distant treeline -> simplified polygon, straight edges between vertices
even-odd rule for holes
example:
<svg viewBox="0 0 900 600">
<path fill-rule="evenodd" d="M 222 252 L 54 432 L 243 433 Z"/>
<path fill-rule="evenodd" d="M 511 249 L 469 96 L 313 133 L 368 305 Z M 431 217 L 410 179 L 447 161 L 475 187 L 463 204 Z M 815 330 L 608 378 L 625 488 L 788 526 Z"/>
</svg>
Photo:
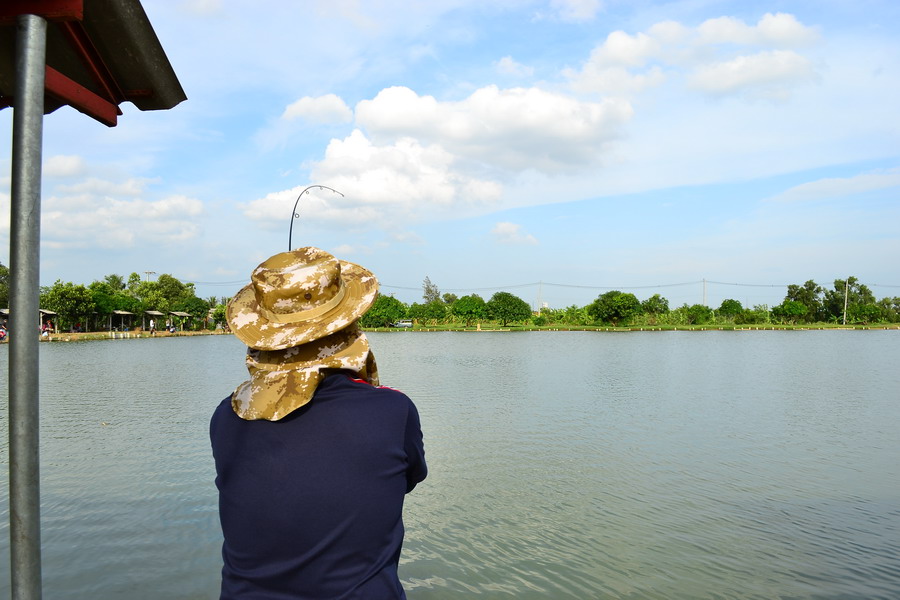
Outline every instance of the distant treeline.
<svg viewBox="0 0 900 600">
<path fill-rule="evenodd" d="M 500 291 L 487 300 L 475 294 L 459 297 L 451 293 L 443 293 L 426 277 L 423 283 L 423 302 L 407 304 L 389 295 L 380 295 L 361 321 L 364 327 L 387 327 L 403 319 L 411 319 L 426 325 L 467 325 L 489 321 L 506 327 L 510 323 L 571 326 L 609 325 L 614 326 L 655 326 L 832 323 L 867 324 L 900 322 L 900 297 L 887 297 L 877 300 L 869 288 L 854 277 L 834 280 L 832 289 L 827 289 L 810 280 L 802 284 L 788 286 L 784 300 L 777 306 L 758 305 L 745 308 L 738 300 L 726 299 L 716 309 L 700 304 L 670 308 L 668 300 L 657 293 L 641 301 L 634 294 L 614 290 L 602 294 L 586 306 L 571 305 L 565 308 L 543 308 L 536 314 L 527 302 L 512 293 Z M 85 330 L 102 330 L 108 328 L 114 311 L 126 311 L 135 314 L 133 325 L 140 325 L 145 311 L 157 311 L 167 315 L 166 319 L 190 329 L 213 328 L 225 322 L 225 306 L 229 298 L 198 298 L 192 283 L 184 283 L 169 274 L 162 274 L 155 281 L 143 280 L 137 272 L 126 278 L 113 273 L 86 286 L 58 280 L 51 286 L 41 288 L 40 307 L 57 313 L 57 327 L 63 330 L 79 327 Z M 8 307 L 9 269 L 0 263 L 0 307 Z M 168 317 L 172 311 L 190 314 L 190 318 Z M 115 318 L 113 324 L 121 324 L 122 318 Z"/>
<path fill-rule="evenodd" d="M 162 274 L 155 281 L 144 280 L 136 273 L 132 273 L 127 280 L 117 274 L 111 274 L 86 286 L 58 280 L 51 286 L 42 286 L 40 292 L 40 308 L 56 312 L 56 328 L 66 331 L 76 329 L 87 331 L 106 330 L 112 324 L 116 326 L 123 322 L 134 326 L 141 325 L 145 311 L 157 311 L 166 315 L 158 328 L 168 321 L 188 329 L 215 328 L 217 323 L 224 323 L 225 305 L 228 299 L 212 297 L 203 299 L 196 296 L 193 284 L 182 282 L 169 274 Z M 0 263 L 0 307 L 8 307 L 9 293 L 9 269 Z M 111 320 L 115 310 L 133 313 L 132 322 L 118 316 Z M 170 316 L 170 312 L 182 312 L 191 316 L 187 317 Z"/>
<path fill-rule="evenodd" d="M 498 292 L 486 301 L 476 294 L 459 297 L 451 293 L 442 294 L 427 276 L 423 284 L 423 302 L 408 305 L 391 296 L 380 295 L 373 306 L 362 318 L 362 325 L 368 327 L 385 327 L 404 319 L 413 319 L 422 324 L 438 325 L 463 324 L 470 326 L 474 323 L 488 321 L 504 326 L 510 323 L 529 323 L 537 326 L 554 325 L 577 326 L 600 325 L 625 326 L 672 326 L 717 324 L 728 325 L 761 324 L 842 323 L 853 324 L 900 323 L 900 297 L 876 299 L 870 289 L 853 277 L 835 280 L 832 289 L 826 289 L 810 280 L 801 285 L 788 285 L 783 303 L 771 308 L 765 304 L 745 308 L 738 300 L 726 299 L 715 309 L 699 304 L 670 308 L 668 300 L 659 294 L 640 301 L 633 293 L 610 291 L 602 294 L 586 306 L 573 305 L 566 308 L 542 308 L 538 314 L 522 299 L 508 292 Z"/>
</svg>

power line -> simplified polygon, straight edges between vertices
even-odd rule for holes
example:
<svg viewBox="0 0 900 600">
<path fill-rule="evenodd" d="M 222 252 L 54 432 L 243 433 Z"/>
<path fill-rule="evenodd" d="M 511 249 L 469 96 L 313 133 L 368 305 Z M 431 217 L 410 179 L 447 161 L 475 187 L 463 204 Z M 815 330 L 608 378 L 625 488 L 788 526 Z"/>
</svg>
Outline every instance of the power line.
<svg viewBox="0 0 900 600">
<path fill-rule="evenodd" d="M 606 289 L 611 290 L 634 289 L 647 289 L 667 287 L 674 287 L 691 285 L 695 285 L 702 282 L 698 280 L 699 281 L 694 281 L 678 283 L 664 284 L 633 286 L 591 286 L 567 284 L 561 284 L 545 282 L 541 282 L 543 285 L 561 287 L 587 289 Z"/>
<path fill-rule="evenodd" d="M 245 285 L 249 282 L 246 280 L 242 280 L 223 282 L 207 282 L 190 280 L 184 279 L 180 279 L 184 283 L 189 283 L 197 285 L 225 286 L 238 285 Z"/>
<path fill-rule="evenodd" d="M 622 285 L 618 286 L 606 285 L 585 285 L 545 282 L 537 282 L 481 287 L 446 288 L 442 290 L 447 292 L 484 291 L 514 289 L 538 286 L 546 286 L 577 289 L 610 290 L 645 289 L 678 287 L 702 284 L 702 280 L 649 285 Z M 745 287 L 776 288 L 780 287 L 786 288 L 791 284 L 767 284 L 728 282 L 705 280 L 709 284 Z M 181 279 L 185 283 L 191 283 L 197 285 L 220 286 L 245 285 L 249 282 L 245 279 L 232 281 L 200 281 Z M 422 290 L 421 286 L 415 287 L 381 284 L 382 288 L 397 290 L 416 291 Z M 865 284 L 870 287 L 893 288 L 900 288 L 900 285 L 888 284 Z"/>
<path fill-rule="evenodd" d="M 707 283 L 722 285 L 727 285 L 747 287 L 788 287 L 789 284 L 760 284 L 738 283 L 722 282 L 710 280 L 706 280 L 706 284 Z"/>
</svg>

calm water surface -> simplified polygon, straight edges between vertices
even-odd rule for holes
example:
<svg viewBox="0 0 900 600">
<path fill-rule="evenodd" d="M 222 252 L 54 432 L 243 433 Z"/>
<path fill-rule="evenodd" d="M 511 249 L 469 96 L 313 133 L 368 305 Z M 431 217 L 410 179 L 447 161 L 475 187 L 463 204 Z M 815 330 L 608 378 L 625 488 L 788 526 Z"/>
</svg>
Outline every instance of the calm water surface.
<svg viewBox="0 0 900 600">
<path fill-rule="evenodd" d="M 370 333 L 384 383 L 408 392 L 420 409 L 431 473 L 406 502 L 407 537 L 400 574 L 411 600 L 458 598 L 473 594 L 488 598 L 811 599 L 900 598 L 900 332 L 894 331 L 719 332 Z M 213 407 L 245 377 L 242 345 L 230 335 L 208 337 L 41 344 L 41 431 L 44 598 L 217 599 L 220 539 L 207 426 Z M 9 596 L 6 395 L 0 396 L 3 480 L 0 491 L 0 595 Z M 0 346 L 0 382 L 6 387 L 8 346 Z"/>
</svg>

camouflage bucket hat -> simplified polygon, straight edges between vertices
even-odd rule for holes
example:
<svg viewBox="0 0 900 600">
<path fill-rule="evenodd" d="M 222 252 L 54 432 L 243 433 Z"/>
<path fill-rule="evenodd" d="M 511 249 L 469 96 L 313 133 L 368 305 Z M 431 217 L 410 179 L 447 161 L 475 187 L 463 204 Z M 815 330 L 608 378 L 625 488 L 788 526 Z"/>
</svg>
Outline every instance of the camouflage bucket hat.
<svg viewBox="0 0 900 600">
<path fill-rule="evenodd" d="M 309 402 L 318 386 L 328 373 L 337 370 L 348 371 L 374 385 L 379 383 L 376 364 L 365 334 L 360 331 L 356 323 L 344 329 L 306 344 L 282 350 L 268 351 L 249 349 L 246 358 L 250 379 L 239 385 L 232 395 L 232 408 L 239 417 L 246 420 L 279 420 Z"/>
<path fill-rule="evenodd" d="M 371 272 L 355 264 L 338 260 L 329 253 L 314 247 L 306 247 L 292 251 L 276 254 L 259 265 L 251 274 L 251 283 L 239 291 L 228 304 L 226 318 L 235 336 L 251 348 L 269 351 L 290 348 L 327 336 L 346 327 L 361 317 L 373 303 L 377 294 L 377 280 Z"/>
</svg>

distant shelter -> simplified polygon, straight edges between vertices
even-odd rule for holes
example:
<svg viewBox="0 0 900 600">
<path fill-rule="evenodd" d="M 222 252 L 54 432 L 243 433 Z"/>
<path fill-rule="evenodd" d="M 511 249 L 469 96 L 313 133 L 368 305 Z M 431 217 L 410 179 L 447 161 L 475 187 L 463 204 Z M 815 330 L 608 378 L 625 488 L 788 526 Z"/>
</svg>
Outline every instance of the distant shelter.
<svg viewBox="0 0 900 600">
<path fill-rule="evenodd" d="M 188 323 L 189 328 L 192 321 L 194 317 L 190 313 L 179 311 L 171 311 L 169 314 L 177 318 L 173 320 L 174 325 L 181 331 L 184 331 L 185 323 Z"/>
<path fill-rule="evenodd" d="M 57 313 L 46 309 L 39 309 L 38 313 L 38 330 L 43 331 L 47 326 L 55 331 L 53 332 L 58 332 Z M 10 308 L 0 308 L 0 314 L 2 314 L 2 321 L 4 322 L 4 326 L 8 328 L 8 321 L 10 314 Z"/>
</svg>

